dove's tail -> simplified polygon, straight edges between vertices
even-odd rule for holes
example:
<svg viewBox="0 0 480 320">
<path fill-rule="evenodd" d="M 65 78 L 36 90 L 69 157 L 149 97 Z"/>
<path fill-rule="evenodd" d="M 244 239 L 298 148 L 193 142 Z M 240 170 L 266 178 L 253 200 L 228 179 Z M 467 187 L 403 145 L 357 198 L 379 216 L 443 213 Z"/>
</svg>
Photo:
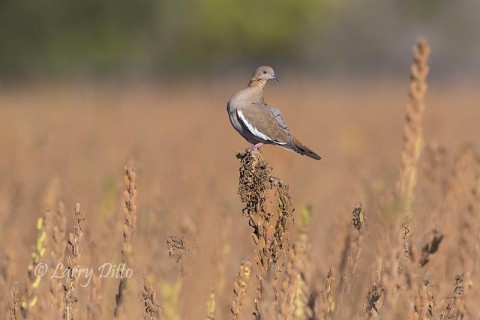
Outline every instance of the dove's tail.
<svg viewBox="0 0 480 320">
<path fill-rule="evenodd" d="M 295 152 L 301 155 L 304 155 L 316 160 L 320 160 L 322 158 L 312 150 L 306 146 L 301 143 L 300 141 L 295 138 L 292 137 L 292 138 L 289 144 L 278 145 L 284 148 Z"/>
</svg>

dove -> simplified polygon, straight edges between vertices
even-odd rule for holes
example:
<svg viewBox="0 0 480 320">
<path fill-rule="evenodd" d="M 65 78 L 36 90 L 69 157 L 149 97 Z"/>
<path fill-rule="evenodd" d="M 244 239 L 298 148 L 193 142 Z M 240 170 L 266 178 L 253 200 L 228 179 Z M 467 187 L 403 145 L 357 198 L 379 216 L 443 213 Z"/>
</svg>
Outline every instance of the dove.
<svg viewBox="0 0 480 320">
<path fill-rule="evenodd" d="M 279 109 L 271 107 L 264 102 L 264 92 L 266 84 L 270 80 L 280 81 L 276 76 L 273 68 L 266 66 L 261 66 L 256 69 L 249 82 L 247 87 L 239 91 L 232 96 L 227 105 L 227 110 L 231 124 L 238 133 L 249 142 L 253 144 L 247 151 L 250 152 L 259 148 L 266 144 L 272 144 L 297 153 L 318 160 L 322 158 L 312 150 L 300 142 L 290 131 Z"/>
</svg>

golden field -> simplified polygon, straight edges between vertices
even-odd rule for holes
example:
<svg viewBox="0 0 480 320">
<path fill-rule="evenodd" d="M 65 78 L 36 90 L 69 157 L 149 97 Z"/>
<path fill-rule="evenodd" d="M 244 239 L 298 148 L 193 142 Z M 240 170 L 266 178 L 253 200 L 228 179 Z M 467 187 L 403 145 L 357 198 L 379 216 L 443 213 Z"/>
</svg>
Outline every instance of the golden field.
<svg viewBox="0 0 480 320">
<path fill-rule="evenodd" d="M 44 224 L 37 229 L 38 219 L 58 210 L 58 203 L 62 201 L 67 219 L 65 238 L 73 229 L 75 204 L 80 203 L 84 216 L 77 268 L 91 269 L 98 276 L 98 267 L 106 263 L 121 264 L 124 238 L 124 166 L 133 167 L 137 187 L 135 227 L 128 252 L 133 276 L 128 279 L 119 319 L 153 318 L 145 312 L 144 276 L 156 293 L 154 304 L 161 309 L 157 319 L 233 319 L 230 310 L 234 294 L 233 290 L 242 260 L 249 256 L 253 264 L 240 319 L 251 319 L 258 271 L 254 258 L 255 244 L 237 192 L 240 162 L 234 155 L 250 146 L 230 127 L 225 104 L 233 93 L 246 84 L 244 77 L 173 83 L 34 85 L 27 87 L 5 87 L 0 92 L 0 131 L 2 154 L 0 158 L 0 305 L 6 318 L 15 318 L 15 308 L 27 305 L 26 317 L 33 319 L 62 318 L 68 277 L 51 278 L 59 261 L 52 257 L 53 226 Z M 412 220 L 409 227 L 411 257 L 405 259 L 401 224 L 393 198 L 399 175 L 405 108 L 408 101 L 408 78 L 313 79 L 277 70 L 283 82 L 267 85 L 266 102 L 281 109 L 291 131 L 304 143 L 324 158 L 319 162 L 270 145 L 262 148 L 263 157 L 273 168 L 273 174 L 289 184 L 296 221 L 288 227 L 289 241 L 294 242 L 301 228 L 301 213 L 308 206 L 312 219 L 307 225 L 302 288 L 306 297 L 300 311 L 285 319 L 479 319 L 480 191 L 478 148 L 480 109 L 479 83 L 430 80 L 423 120 L 424 147 L 418 162 Z M 120 279 L 114 276 L 89 282 L 81 277 L 76 287 L 73 319 L 109 319 L 113 316 Z M 422 250 L 430 241 L 433 230 L 444 237 L 423 268 L 419 262 Z M 168 236 L 184 237 L 186 247 L 179 262 L 169 254 Z M 351 224 L 351 213 L 361 202 L 367 225 L 359 233 Z M 35 266 L 46 262 L 49 271 L 39 279 L 29 276 L 29 265 Z M 373 311 L 367 312 L 372 287 L 382 285 L 382 292 Z M 277 263 L 279 279 L 274 282 L 279 295 L 288 259 Z M 206 303 L 209 299 L 215 303 L 207 313 Z M 333 265 L 335 277 L 326 278 Z M 16 282 L 18 286 L 17 298 L 12 297 Z M 456 277 L 463 273 L 461 289 Z M 276 296 L 267 297 L 275 307 Z M 53 290 L 55 281 L 63 285 Z"/>
</svg>

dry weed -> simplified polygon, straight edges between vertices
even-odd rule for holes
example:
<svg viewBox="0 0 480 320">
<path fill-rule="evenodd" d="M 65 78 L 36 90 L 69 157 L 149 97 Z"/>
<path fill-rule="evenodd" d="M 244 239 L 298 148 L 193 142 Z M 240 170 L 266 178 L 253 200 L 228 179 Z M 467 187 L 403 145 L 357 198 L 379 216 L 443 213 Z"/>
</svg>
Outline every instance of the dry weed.
<svg viewBox="0 0 480 320">
<path fill-rule="evenodd" d="M 287 234 L 288 222 L 293 219 L 293 207 L 291 203 L 288 187 L 283 181 L 271 175 L 272 168 L 263 158 L 259 150 L 237 155 L 241 161 L 238 192 L 244 206 L 243 212 L 249 219 L 249 224 L 253 229 L 252 237 L 257 248 L 255 252 L 255 261 L 259 270 L 257 277 L 257 286 L 255 302 L 255 318 L 270 317 L 277 311 L 272 310 L 271 305 L 266 303 L 266 294 L 277 303 L 277 295 L 276 288 L 271 282 L 277 278 L 272 267 L 276 264 L 281 254 L 285 255 L 285 249 L 288 248 Z M 278 216 L 274 215 L 268 207 L 269 195 L 269 190 L 274 190 L 278 200 Z"/>
<path fill-rule="evenodd" d="M 373 315 L 373 311 L 379 313 L 376 304 L 381 297 L 384 291 L 384 286 L 380 283 L 375 283 L 377 284 L 372 284 L 368 291 L 366 296 L 367 302 L 365 307 L 365 311 L 368 319 L 371 319 Z"/>
<path fill-rule="evenodd" d="M 230 315 L 230 319 L 233 320 L 239 319 L 245 302 L 246 296 L 246 292 L 249 279 L 252 271 L 251 269 L 252 265 L 251 261 L 247 258 L 241 263 L 237 277 L 234 283 L 234 297 L 231 304 Z"/>
<path fill-rule="evenodd" d="M 18 320 L 20 319 L 21 299 L 18 287 L 18 283 L 15 283 L 11 296 L 10 315 L 10 319 L 13 320 Z"/>
<path fill-rule="evenodd" d="M 51 244 L 52 246 L 51 254 L 52 262 L 49 266 L 55 267 L 64 262 L 66 243 L 66 218 L 64 204 L 59 201 L 55 215 L 53 224 Z M 51 311 L 55 314 L 61 315 L 65 307 L 64 305 L 65 301 L 63 297 L 63 285 L 61 280 L 53 276 L 50 280 L 50 303 Z"/>
<path fill-rule="evenodd" d="M 136 198 L 137 196 L 136 175 L 132 168 L 127 165 L 124 170 L 125 172 L 125 183 L 126 189 L 124 192 L 124 201 L 125 205 L 124 212 L 123 239 L 121 254 L 122 254 L 122 261 L 125 266 L 131 266 L 131 258 L 133 241 L 134 231 L 136 226 L 137 214 Z M 124 302 L 127 279 L 124 273 L 127 269 L 122 269 L 122 273 L 120 276 L 120 280 L 116 297 L 116 303 L 114 311 L 114 317 L 117 318 L 121 315 L 121 307 Z"/>
<path fill-rule="evenodd" d="M 143 289 L 141 293 L 144 305 L 144 308 L 142 316 L 144 320 L 160 320 L 162 312 L 160 307 L 157 301 L 157 296 L 156 292 L 152 286 L 149 282 L 146 275 L 144 275 Z"/>
<path fill-rule="evenodd" d="M 464 290 L 464 274 L 462 273 L 457 275 L 456 274 L 453 295 L 443 302 L 443 306 L 440 312 L 440 320 L 453 319 L 463 319 L 465 314 L 464 306 L 462 302 L 463 298 Z"/>
<path fill-rule="evenodd" d="M 397 196 L 401 201 L 403 208 L 403 214 L 409 217 L 411 212 L 417 176 L 417 164 L 423 145 L 423 138 L 422 119 L 425 108 L 424 98 L 428 87 L 426 81 L 429 71 L 428 61 L 430 54 L 430 48 L 425 38 L 420 38 L 413 47 L 414 61 L 411 68 L 411 78 L 409 90 L 409 101 L 406 108 L 405 122 L 403 134 L 403 150 L 401 156 L 399 180 L 397 186 Z"/>
<path fill-rule="evenodd" d="M 328 320 L 333 319 L 336 309 L 335 295 L 334 290 L 336 279 L 335 270 L 333 266 L 331 266 L 329 272 L 328 272 L 324 290 L 322 295 L 323 301 L 323 307 L 321 311 L 324 319 Z"/>
<path fill-rule="evenodd" d="M 24 317 L 28 317 L 32 312 L 34 307 L 38 307 L 38 299 L 37 292 L 43 278 L 36 273 L 37 268 L 43 264 L 44 255 L 47 249 L 46 247 L 47 237 L 47 222 L 49 222 L 49 212 L 47 212 L 37 220 L 37 231 L 38 233 L 36 243 L 32 255 L 32 260 L 28 267 L 28 276 L 29 282 L 26 288 L 26 292 L 22 302 L 21 309 Z"/>
<path fill-rule="evenodd" d="M 191 250 L 187 243 L 187 238 L 183 236 L 169 236 L 166 238 L 166 242 L 168 249 L 169 253 L 169 257 L 175 261 L 180 267 L 180 272 L 182 276 L 186 276 L 186 258 L 191 254 Z"/>
<path fill-rule="evenodd" d="M 77 319 L 78 308 L 77 306 L 79 299 L 77 291 L 78 290 L 79 280 L 80 261 L 82 254 L 80 248 L 83 241 L 83 229 L 84 213 L 80 209 L 80 204 L 77 203 L 74 210 L 75 220 L 72 233 L 70 231 L 67 246 L 66 265 L 68 269 L 68 275 L 65 279 L 64 290 L 64 300 L 65 298 L 63 318 L 69 320 Z"/>
<path fill-rule="evenodd" d="M 419 286 L 418 292 L 414 302 L 414 314 L 416 315 L 415 319 L 421 320 L 428 319 L 433 319 L 434 311 L 436 306 L 434 298 L 432 293 L 430 290 L 430 285 L 428 280 L 424 280 Z"/>
</svg>

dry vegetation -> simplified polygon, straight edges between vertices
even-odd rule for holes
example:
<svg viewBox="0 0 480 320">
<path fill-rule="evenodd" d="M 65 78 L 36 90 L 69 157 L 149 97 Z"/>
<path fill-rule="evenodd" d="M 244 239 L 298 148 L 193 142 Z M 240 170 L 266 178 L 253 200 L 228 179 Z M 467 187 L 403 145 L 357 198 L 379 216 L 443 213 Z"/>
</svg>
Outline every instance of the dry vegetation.
<svg viewBox="0 0 480 320">
<path fill-rule="evenodd" d="M 406 83 L 378 79 L 324 82 L 287 79 L 280 85 L 268 87 L 269 103 L 282 108 L 292 130 L 324 157 L 319 163 L 268 145 L 259 153 L 233 155 L 247 145 L 229 126 L 224 104 L 240 82 L 189 84 L 182 88 L 171 84 L 162 89 L 146 85 L 93 88 L 79 85 L 69 88 L 40 87 L 2 90 L 0 98 L 0 130 L 3 152 L 0 161 L 0 306 L 8 319 L 139 319 L 474 319 L 480 318 L 480 263 L 480 162 L 478 146 L 464 143 L 475 141 L 480 135 L 478 127 L 480 93 L 473 87 L 427 81 L 429 48 L 422 40 L 415 45 L 409 91 Z"/>
</svg>

